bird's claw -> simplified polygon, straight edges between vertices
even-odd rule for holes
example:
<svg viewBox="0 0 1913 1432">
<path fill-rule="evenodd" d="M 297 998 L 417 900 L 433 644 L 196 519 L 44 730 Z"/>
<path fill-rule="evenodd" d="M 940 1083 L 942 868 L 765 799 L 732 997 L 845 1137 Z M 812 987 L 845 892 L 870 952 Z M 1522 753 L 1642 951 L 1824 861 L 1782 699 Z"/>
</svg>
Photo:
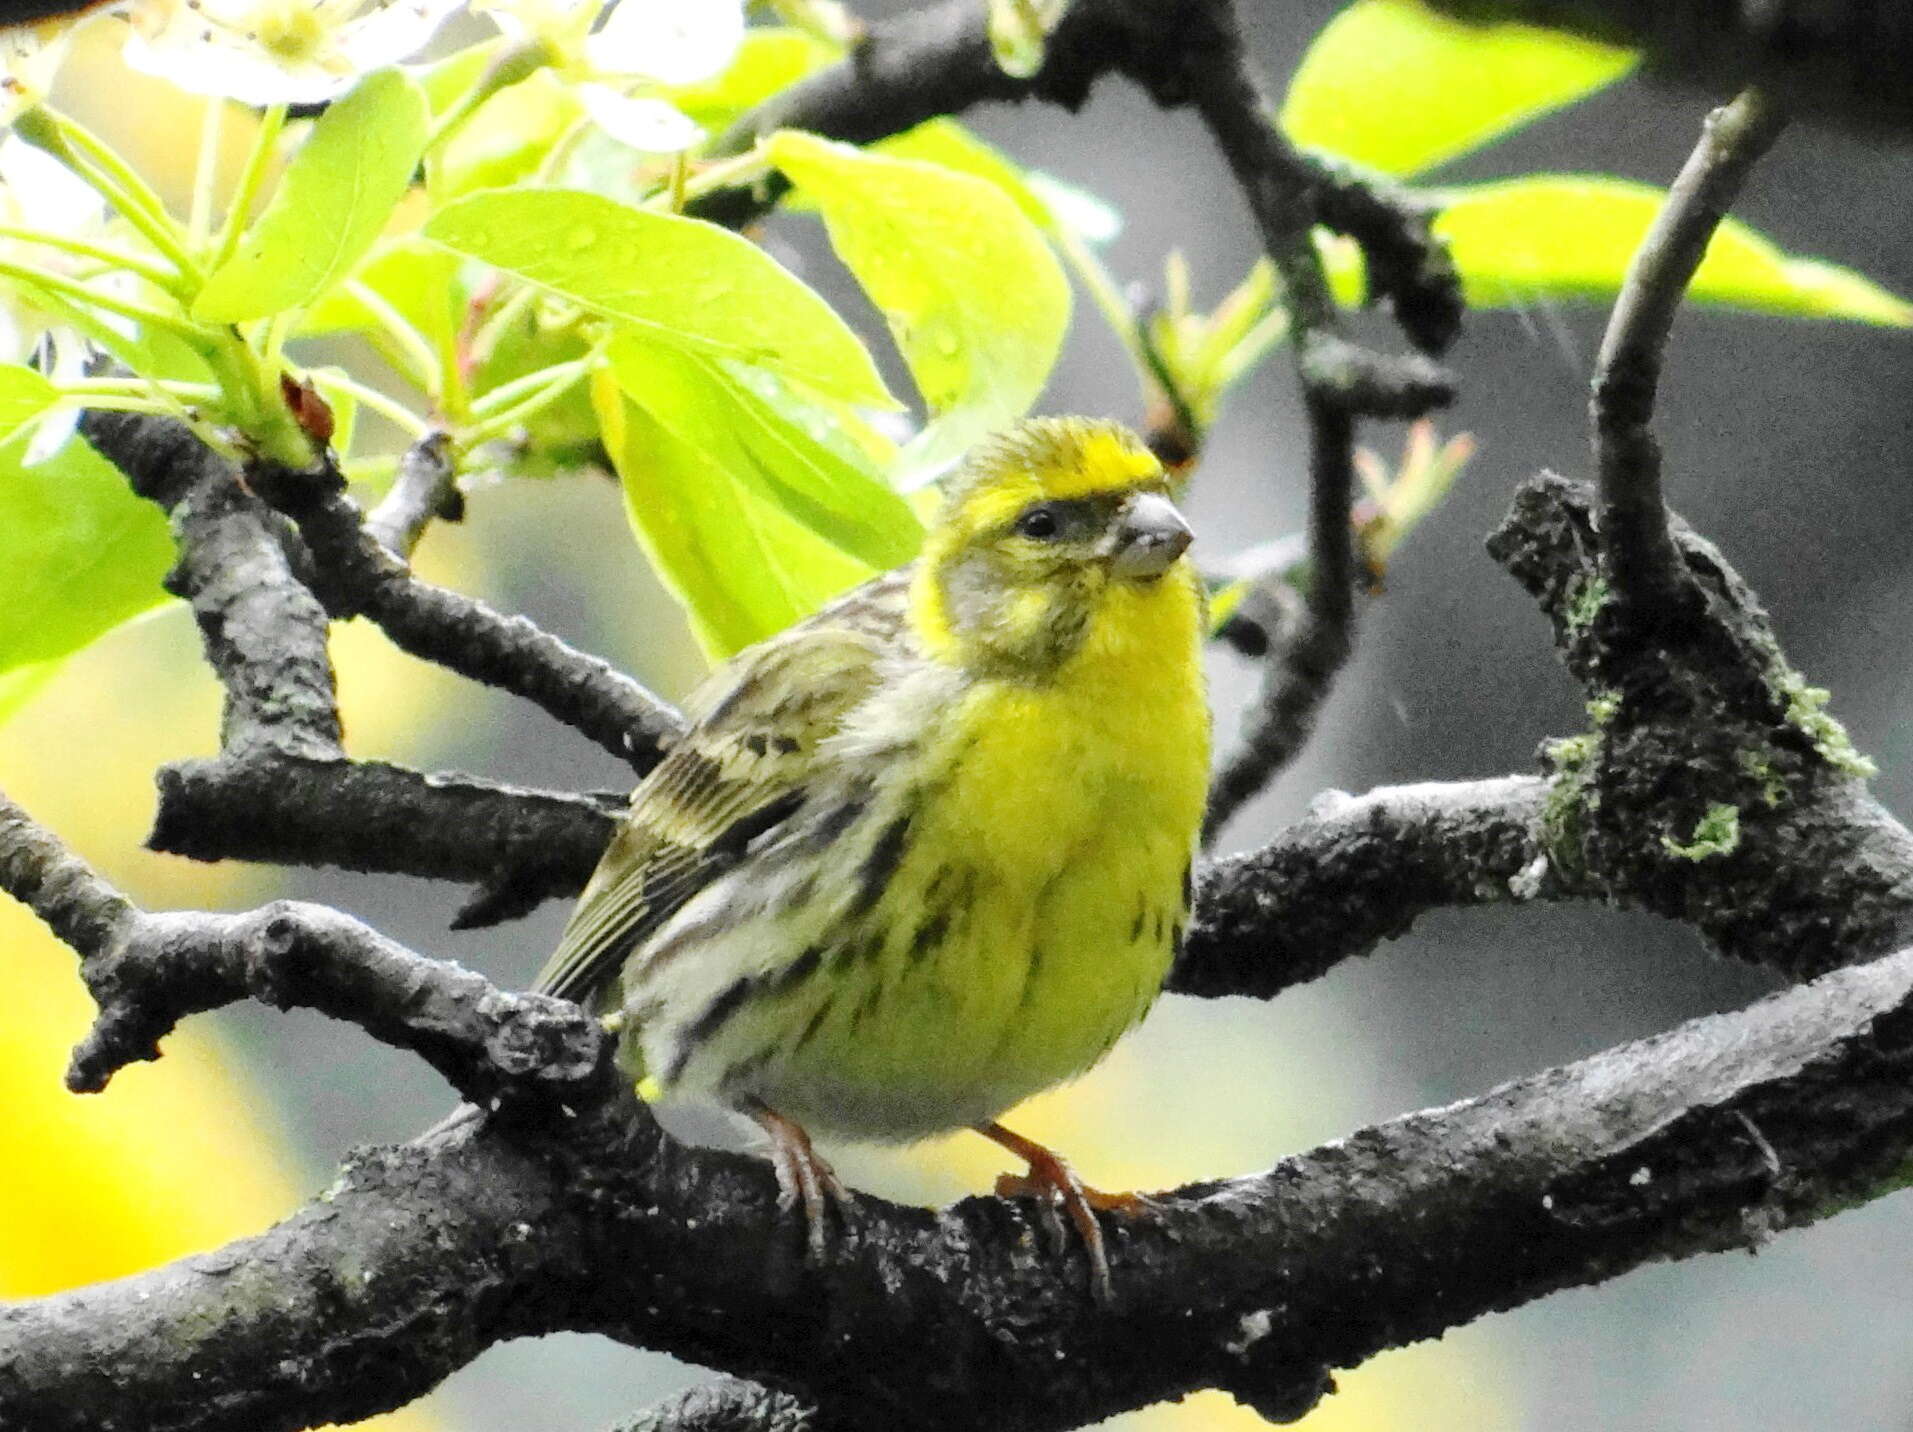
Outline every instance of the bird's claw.
<svg viewBox="0 0 1913 1432">
<path fill-rule="evenodd" d="M 806 1259 L 814 1266 L 824 1263 L 828 1250 L 828 1210 L 834 1205 L 841 1215 L 850 1202 L 851 1194 L 825 1159 L 816 1152 L 803 1127 L 761 1105 L 750 1111 L 751 1117 L 765 1130 L 771 1141 L 770 1159 L 779 1189 L 777 1207 L 786 1215 L 801 1206 L 806 1222 Z"/>
<path fill-rule="evenodd" d="M 1060 1247 L 1061 1235 L 1060 1216 L 1066 1216 L 1082 1243 L 1090 1266 L 1092 1294 L 1105 1307 L 1115 1301 L 1104 1232 L 1096 1214 L 1107 1211 L 1131 1217 L 1149 1207 L 1149 1200 L 1137 1193 L 1107 1193 L 1084 1184 L 1064 1158 L 1053 1151 L 995 1124 L 978 1126 L 978 1131 L 1022 1157 L 1029 1166 L 1025 1174 L 1003 1174 L 994 1187 L 999 1198 L 1035 1198 L 1044 1213 L 1045 1222 Z"/>
</svg>

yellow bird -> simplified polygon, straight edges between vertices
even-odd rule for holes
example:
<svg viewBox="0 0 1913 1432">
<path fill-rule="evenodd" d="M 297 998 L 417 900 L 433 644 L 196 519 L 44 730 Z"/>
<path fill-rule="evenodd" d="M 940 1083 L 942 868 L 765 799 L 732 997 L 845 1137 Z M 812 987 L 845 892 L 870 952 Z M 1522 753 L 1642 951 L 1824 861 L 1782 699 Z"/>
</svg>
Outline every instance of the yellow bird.
<svg viewBox="0 0 1913 1432">
<path fill-rule="evenodd" d="M 768 1132 L 785 1207 L 804 1206 L 813 1257 L 823 1252 L 826 1197 L 843 1193 L 806 1133 L 901 1143 L 969 1126 L 1018 1154 L 1030 1171 L 998 1187 L 1060 1200 L 1084 1241 L 1097 1293 L 1110 1292 L 1098 1208 L 1129 1203 L 1084 1187 L 1060 1157 L 995 1122 L 1014 1103 L 1087 1070 L 1152 1006 L 1188 916 L 1191 866 L 1207 787 L 1210 727 L 1200 657 L 1203 598 L 1165 469 L 1136 437 L 1111 423 L 1031 420 L 979 446 L 952 480 L 918 562 L 875 579 L 719 669 L 690 700 L 692 727 L 641 784 L 536 988 L 596 1005 L 621 1021 L 621 1056 L 647 1099 L 680 1092 L 713 1098 L 752 1117 Z"/>
</svg>

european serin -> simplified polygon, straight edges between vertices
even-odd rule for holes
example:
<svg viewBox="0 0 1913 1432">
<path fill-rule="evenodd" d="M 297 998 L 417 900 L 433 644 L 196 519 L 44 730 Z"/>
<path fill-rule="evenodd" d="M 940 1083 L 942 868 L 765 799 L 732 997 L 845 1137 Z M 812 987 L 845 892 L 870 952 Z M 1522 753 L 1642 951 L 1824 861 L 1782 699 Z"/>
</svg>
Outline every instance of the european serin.
<svg viewBox="0 0 1913 1432">
<path fill-rule="evenodd" d="M 1156 998 L 1184 924 L 1208 767 L 1208 716 L 1199 658 L 1200 584 L 1183 553 L 1191 539 L 1159 462 L 1125 429 L 1083 420 L 1032 420 L 980 446 L 953 480 L 919 562 L 877 578 L 717 671 L 690 701 L 695 724 L 642 783 L 536 987 L 623 1015 L 622 1056 L 647 1097 L 678 1091 L 707 1095 L 751 1116 L 768 1132 L 786 1207 L 803 1202 L 814 1255 L 822 1250 L 825 1194 L 841 1192 L 804 1131 L 898 1143 L 970 1126 L 1025 1158 L 1030 1173 L 1001 1186 L 1059 1199 L 1085 1241 L 1098 1293 L 1109 1291 L 1101 1231 L 1092 1209 L 1122 1202 L 1088 1191 L 1056 1155 L 994 1122 L 1004 1109 L 1095 1064 Z"/>
</svg>

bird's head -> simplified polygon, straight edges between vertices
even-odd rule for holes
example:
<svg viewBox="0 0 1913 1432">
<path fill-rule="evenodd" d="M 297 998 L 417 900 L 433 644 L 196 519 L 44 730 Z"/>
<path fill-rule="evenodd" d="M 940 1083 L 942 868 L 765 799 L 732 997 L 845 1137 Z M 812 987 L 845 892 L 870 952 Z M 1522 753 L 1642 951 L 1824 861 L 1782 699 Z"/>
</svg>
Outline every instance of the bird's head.
<svg viewBox="0 0 1913 1432">
<path fill-rule="evenodd" d="M 949 484 L 944 503 L 928 534 L 912 595 L 912 622 L 931 652 L 963 664 L 1032 676 L 1056 670 L 1104 628 L 1128 628 L 1152 613 L 1170 617 L 1195 610 L 1195 579 L 1183 554 L 1193 534 L 1169 496 L 1171 478 L 1141 440 L 1118 424 L 1082 419 L 1038 419 L 1022 423 L 978 445 Z"/>
</svg>

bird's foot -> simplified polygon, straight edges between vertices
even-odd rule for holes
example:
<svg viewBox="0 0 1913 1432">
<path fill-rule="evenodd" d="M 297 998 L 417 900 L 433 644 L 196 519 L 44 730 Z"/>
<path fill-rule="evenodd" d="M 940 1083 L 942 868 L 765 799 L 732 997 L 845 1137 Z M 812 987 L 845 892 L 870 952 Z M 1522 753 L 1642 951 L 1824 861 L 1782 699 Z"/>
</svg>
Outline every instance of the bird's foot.
<svg viewBox="0 0 1913 1432">
<path fill-rule="evenodd" d="M 1105 1306 L 1113 1302 L 1113 1286 L 1108 1266 L 1104 1232 L 1096 1216 L 1099 1211 L 1132 1216 L 1147 1207 L 1149 1200 L 1136 1193 L 1106 1193 L 1083 1183 L 1063 1157 L 1048 1148 L 993 1122 L 975 1126 L 977 1131 L 1025 1160 L 1027 1173 L 1000 1175 L 994 1188 L 998 1197 L 1039 1199 L 1048 1207 L 1060 1207 L 1080 1237 L 1090 1265 L 1092 1294 Z"/>
<path fill-rule="evenodd" d="M 779 1188 L 778 1209 L 787 1213 L 801 1205 L 806 1223 L 807 1259 L 814 1265 L 824 1262 L 828 1244 L 828 1210 L 834 1203 L 841 1211 L 851 1196 L 830 1166 L 815 1150 L 804 1127 L 758 1102 L 745 1111 L 767 1134 L 771 1142 L 770 1158 Z"/>
</svg>

